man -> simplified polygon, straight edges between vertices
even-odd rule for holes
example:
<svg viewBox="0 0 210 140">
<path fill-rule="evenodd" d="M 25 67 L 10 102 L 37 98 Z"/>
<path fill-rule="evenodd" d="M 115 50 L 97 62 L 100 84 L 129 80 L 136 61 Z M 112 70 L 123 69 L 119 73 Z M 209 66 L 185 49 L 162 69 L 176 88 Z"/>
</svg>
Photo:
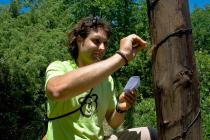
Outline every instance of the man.
<svg viewBox="0 0 210 140">
<path fill-rule="evenodd" d="M 119 69 L 130 61 L 133 60 L 137 52 L 146 47 L 146 42 L 136 35 L 132 34 L 120 40 L 120 49 L 112 56 L 102 61 L 102 59 L 107 48 L 107 42 L 111 33 L 110 28 L 104 21 L 97 17 L 88 17 L 79 21 L 69 34 L 69 43 L 68 48 L 74 60 L 70 60 L 62 62 L 60 61 L 55 61 L 49 65 L 46 71 L 46 85 L 45 83 L 46 94 L 48 98 L 48 116 L 49 120 L 48 125 L 48 130 L 46 136 L 46 140 L 74 140 L 89 139 L 93 140 L 100 139 L 100 140 L 105 139 L 102 126 L 104 119 L 106 119 L 109 125 L 113 128 L 117 128 L 124 121 L 125 113 L 134 103 L 136 98 L 136 92 L 133 91 L 128 94 L 122 93 L 117 100 L 113 92 L 114 88 L 111 74 Z M 137 128 L 139 129 L 131 130 L 130 132 L 135 131 L 136 135 L 138 139 L 142 138 L 150 140 L 149 132 L 147 128 Z M 123 132 L 117 135 L 113 135 L 106 139 L 117 139 L 117 137 L 121 137 L 127 139 L 123 136 L 129 136 L 129 131 L 127 134 Z M 139 47 L 133 47 L 134 45 Z"/>
</svg>

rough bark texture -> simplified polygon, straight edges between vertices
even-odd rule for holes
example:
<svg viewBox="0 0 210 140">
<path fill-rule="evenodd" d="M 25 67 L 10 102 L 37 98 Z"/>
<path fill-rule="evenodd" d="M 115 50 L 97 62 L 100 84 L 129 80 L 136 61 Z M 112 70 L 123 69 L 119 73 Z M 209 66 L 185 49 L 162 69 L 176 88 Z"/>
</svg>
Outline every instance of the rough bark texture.
<svg viewBox="0 0 210 140">
<path fill-rule="evenodd" d="M 193 56 L 192 43 L 192 39 L 190 31 L 191 26 L 190 19 L 188 4 L 188 0 L 147 0 L 149 20 L 150 24 L 150 32 L 152 40 L 152 44 L 154 45 L 153 52 L 153 72 L 154 90 L 156 105 L 157 116 L 158 138 L 160 140 L 174 140 L 178 139 L 189 140 L 201 140 L 201 120 L 200 111 L 199 88 L 199 84 L 197 76 L 196 69 L 195 60 Z M 179 35 L 171 36 L 167 36 L 175 32 L 178 30 L 181 30 Z M 163 42 L 160 44 L 158 43 Z"/>
</svg>

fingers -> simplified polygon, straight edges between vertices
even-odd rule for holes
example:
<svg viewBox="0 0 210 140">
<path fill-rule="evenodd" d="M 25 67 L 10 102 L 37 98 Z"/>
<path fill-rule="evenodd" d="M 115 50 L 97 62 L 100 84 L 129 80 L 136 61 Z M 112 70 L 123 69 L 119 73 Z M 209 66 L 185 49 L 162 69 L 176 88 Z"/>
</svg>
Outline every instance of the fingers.
<svg viewBox="0 0 210 140">
<path fill-rule="evenodd" d="M 136 99 L 136 91 L 131 91 L 133 92 L 125 93 L 124 92 L 125 98 L 125 99 L 131 106 L 135 103 Z"/>
<path fill-rule="evenodd" d="M 134 48 L 141 49 L 143 49 L 147 47 L 147 42 L 143 40 L 143 39 L 138 36 L 134 34 L 132 34 L 127 37 L 131 38 L 132 42 Z"/>
<path fill-rule="evenodd" d="M 137 91 L 135 90 L 127 93 L 123 92 L 119 97 L 118 104 L 121 110 L 127 110 L 132 106 L 133 106 L 136 100 L 137 94 L 136 95 Z"/>
<path fill-rule="evenodd" d="M 134 59 L 136 55 L 136 53 L 143 49 L 147 47 L 147 42 L 142 39 L 138 36 L 134 34 L 132 34 L 120 40 L 120 51 L 127 56 L 127 57 L 129 61 Z"/>
</svg>

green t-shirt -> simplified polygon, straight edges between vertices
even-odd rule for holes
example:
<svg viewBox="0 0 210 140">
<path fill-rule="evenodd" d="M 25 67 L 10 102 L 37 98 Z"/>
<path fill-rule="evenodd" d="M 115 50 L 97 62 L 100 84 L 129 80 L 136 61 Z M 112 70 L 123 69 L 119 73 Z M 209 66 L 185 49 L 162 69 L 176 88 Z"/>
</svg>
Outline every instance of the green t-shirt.
<svg viewBox="0 0 210 140">
<path fill-rule="evenodd" d="M 113 80 L 111 76 L 103 81 L 96 87 L 92 91 L 90 95 L 88 95 L 91 89 L 75 97 L 61 101 L 55 101 L 48 98 L 48 117 L 53 118 L 68 113 L 77 109 L 83 104 L 82 108 L 74 113 L 65 117 L 59 119 L 53 120 L 48 122 L 48 128 L 46 136 L 47 140 L 85 140 L 89 139 L 94 140 L 103 139 L 103 123 L 107 110 L 111 110 L 115 108 L 116 104 L 116 98 L 113 91 L 114 87 Z M 49 79 L 56 76 L 62 75 L 77 68 L 76 64 L 72 61 L 68 60 L 63 62 L 59 61 L 54 62 L 49 65 L 46 71 L 46 77 L 45 88 Z"/>
</svg>

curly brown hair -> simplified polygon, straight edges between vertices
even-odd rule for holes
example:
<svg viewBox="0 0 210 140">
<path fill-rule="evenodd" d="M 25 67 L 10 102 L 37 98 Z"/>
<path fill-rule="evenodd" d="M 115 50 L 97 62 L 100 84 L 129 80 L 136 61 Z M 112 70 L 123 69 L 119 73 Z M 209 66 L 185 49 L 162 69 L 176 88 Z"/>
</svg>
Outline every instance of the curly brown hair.
<svg viewBox="0 0 210 140">
<path fill-rule="evenodd" d="M 111 33 L 111 28 L 108 23 L 103 20 L 97 16 L 95 17 L 86 17 L 81 19 L 72 29 L 68 34 L 68 50 L 75 61 L 77 61 L 76 60 L 78 56 L 78 46 L 76 40 L 77 36 L 79 36 L 83 38 L 84 40 L 88 35 L 92 30 L 93 30 L 97 32 L 98 28 L 102 28 L 106 33 L 108 38 L 110 37 Z"/>
</svg>

